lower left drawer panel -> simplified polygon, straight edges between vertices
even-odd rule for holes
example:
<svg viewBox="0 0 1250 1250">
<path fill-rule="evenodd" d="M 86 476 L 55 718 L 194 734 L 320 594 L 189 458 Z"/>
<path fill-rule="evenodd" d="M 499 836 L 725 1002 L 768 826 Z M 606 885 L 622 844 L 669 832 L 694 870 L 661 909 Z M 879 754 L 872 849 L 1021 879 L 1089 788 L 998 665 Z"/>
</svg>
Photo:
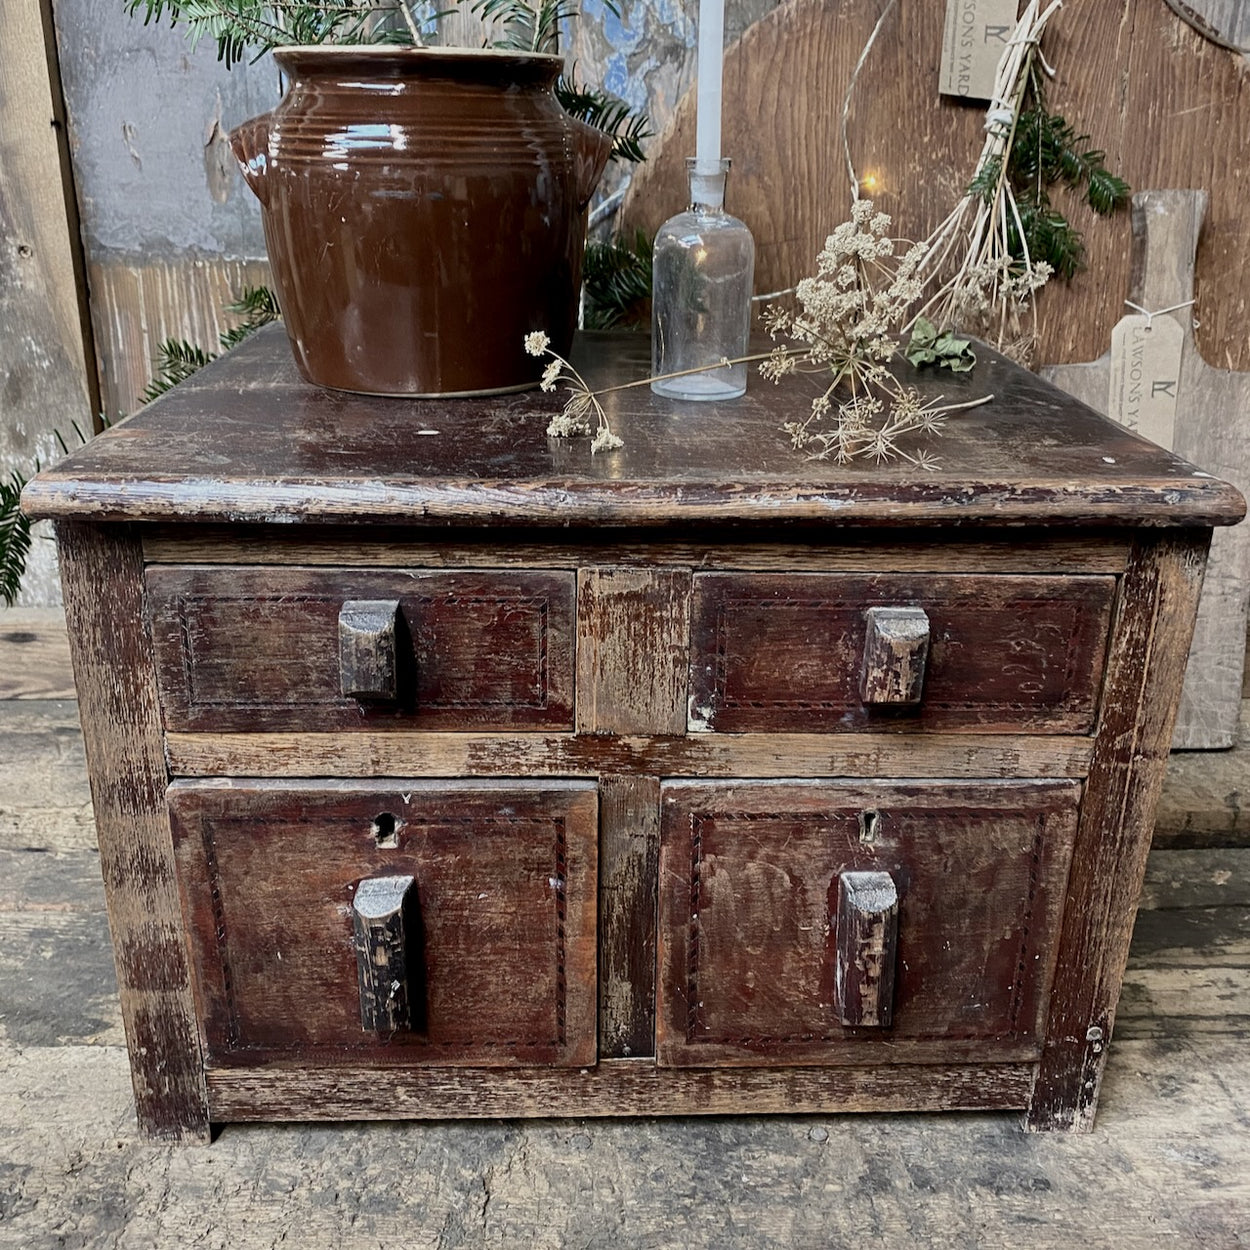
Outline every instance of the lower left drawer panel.
<svg viewBox="0 0 1250 1250">
<path fill-rule="evenodd" d="M 210 1062 L 336 1058 L 470 1066 L 586 1066 L 596 1059 L 597 793 L 591 783 L 385 782 L 208 781 L 172 783 L 168 801 L 201 1022 Z M 365 900 L 403 889 L 402 917 L 377 945 Z M 380 980 L 361 960 L 382 966 L 383 1023 L 367 1027 L 367 982 Z"/>
</svg>

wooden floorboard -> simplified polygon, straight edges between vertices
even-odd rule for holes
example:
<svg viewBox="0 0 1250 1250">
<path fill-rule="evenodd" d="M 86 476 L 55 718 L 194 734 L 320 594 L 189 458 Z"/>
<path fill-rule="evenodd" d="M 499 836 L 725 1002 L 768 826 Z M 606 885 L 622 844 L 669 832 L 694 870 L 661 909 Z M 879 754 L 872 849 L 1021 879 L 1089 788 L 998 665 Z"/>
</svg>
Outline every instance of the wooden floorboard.
<svg viewBox="0 0 1250 1250">
<path fill-rule="evenodd" d="M 1170 817 L 1175 836 L 1159 838 L 1151 856 L 1095 1132 L 1082 1138 L 1024 1134 L 1014 1115 L 899 1115 L 227 1127 L 209 1149 L 150 1146 L 136 1134 L 75 703 L 61 698 L 0 698 L 0 1247 L 278 1247 L 408 1246 L 785 1248 L 798 1247 L 1143 1247 L 1236 1247 L 1250 1239 L 1250 838 L 1227 799 L 1250 773 L 1239 752 L 1203 755 L 1194 777 L 1225 769 L 1194 810 Z M 18 645 L 0 642 L 0 673 Z"/>
</svg>

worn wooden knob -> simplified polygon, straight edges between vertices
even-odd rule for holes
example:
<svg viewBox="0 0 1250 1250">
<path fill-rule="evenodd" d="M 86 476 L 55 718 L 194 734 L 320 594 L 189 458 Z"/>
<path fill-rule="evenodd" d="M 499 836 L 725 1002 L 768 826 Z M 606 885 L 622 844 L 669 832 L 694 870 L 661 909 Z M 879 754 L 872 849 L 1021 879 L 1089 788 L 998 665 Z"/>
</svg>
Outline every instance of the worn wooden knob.
<svg viewBox="0 0 1250 1250">
<path fill-rule="evenodd" d="M 845 1026 L 888 1028 L 892 1022 L 898 925 L 898 896 L 896 886 L 888 873 L 877 871 L 849 871 L 839 874 L 835 941 L 836 946 L 835 995 L 839 1020 Z"/>
<path fill-rule="evenodd" d="M 400 604 L 395 600 L 356 600 L 343 603 L 338 619 L 341 687 L 343 696 L 366 700 L 393 701 L 398 697 L 397 652 L 396 635 Z"/>
<path fill-rule="evenodd" d="M 362 880 L 357 888 L 353 905 L 354 936 L 357 959 L 362 1029 L 369 1033 L 386 1034 L 414 1027 L 416 1022 L 410 982 L 410 953 L 415 955 L 417 944 L 416 890 L 413 875 L 395 875 Z"/>
<path fill-rule="evenodd" d="M 924 610 L 917 607 L 874 607 L 868 609 L 861 687 L 862 702 L 871 705 L 915 705 L 921 700 L 930 640 L 930 621 Z"/>
</svg>

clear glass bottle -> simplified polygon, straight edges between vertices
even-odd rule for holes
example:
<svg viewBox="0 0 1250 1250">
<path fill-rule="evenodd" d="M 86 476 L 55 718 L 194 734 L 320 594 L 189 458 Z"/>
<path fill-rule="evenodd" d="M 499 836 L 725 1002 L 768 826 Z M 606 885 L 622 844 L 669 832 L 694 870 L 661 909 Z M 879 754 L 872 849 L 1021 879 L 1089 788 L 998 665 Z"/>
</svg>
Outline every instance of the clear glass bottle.
<svg viewBox="0 0 1250 1250">
<path fill-rule="evenodd" d="M 653 259 L 652 374 L 690 373 L 651 383 L 653 392 L 677 399 L 716 400 L 740 397 L 746 390 L 747 365 L 722 366 L 718 362 L 746 355 L 749 333 L 755 250 L 752 235 L 744 223 L 723 211 L 725 183 L 730 161 L 724 158 L 708 171 L 698 167 L 694 158 L 688 158 L 692 203 L 686 211 L 668 220 L 656 234 Z"/>
</svg>

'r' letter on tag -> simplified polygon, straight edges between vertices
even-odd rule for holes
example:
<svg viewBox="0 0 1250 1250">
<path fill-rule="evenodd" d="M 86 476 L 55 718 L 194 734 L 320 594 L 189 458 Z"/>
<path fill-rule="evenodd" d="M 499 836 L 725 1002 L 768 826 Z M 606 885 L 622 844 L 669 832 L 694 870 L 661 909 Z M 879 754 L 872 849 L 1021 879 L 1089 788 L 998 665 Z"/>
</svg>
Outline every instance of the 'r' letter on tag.
<svg viewBox="0 0 1250 1250">
<path fill-rule="evenodd" d="M 1017 0 L 947 0 L 939 89 L 941 93 L 973 100 L 991 100 L 998 64 L 1017 23 Z"/>
<path fill-rule="evenodd" d="M 1185 332 L 1180 323 L 1166 315 L 1153 317 L 1153 321 L 1142 315 L 1131 315 L 1121 319 L 1112 331 L 1107 414 L 1113 419 L 1169 450 L 1174 446 L 1176 415 Z"/>
</svg>

